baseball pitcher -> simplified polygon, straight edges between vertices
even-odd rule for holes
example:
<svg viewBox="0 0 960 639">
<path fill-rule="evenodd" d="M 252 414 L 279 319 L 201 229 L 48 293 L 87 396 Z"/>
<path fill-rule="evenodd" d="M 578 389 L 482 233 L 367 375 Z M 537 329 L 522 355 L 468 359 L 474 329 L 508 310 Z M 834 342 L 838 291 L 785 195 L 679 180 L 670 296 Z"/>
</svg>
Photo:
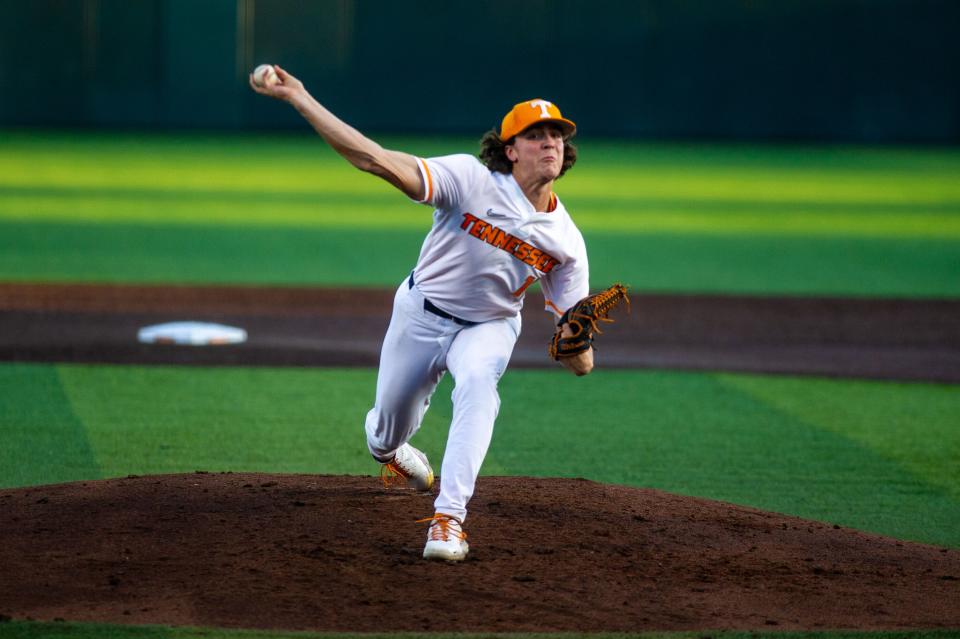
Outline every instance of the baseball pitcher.
<svg viewBox="0 0 960 639">
<path fill-rule="evenodd" d="M 489 446 L 500 403 L 497 387 L 521 329 L 520 311 L 526 289 L 538 281 L 545 295 L 547 309 L 560 321 L 548 352 L 576 375 L 587 375 L 593 367 L 592 339 L 596 309 L 606 312 L 610 305 L 594 304 L 584 312 L 573 312 L 588 297 L 588 261 L 583 237 L 553 190 L 554 182 L 576 163 L 576 148 L 569 142 L 577 128 L 553 103 L 539 98 L 518 103 L 503 118 L 500 128 L 483 136 L 479 158 L 464 154 L 424 159 L 382 147 L 336 117 L 312 97 L 297 78 L 275 66 L 276 80 L 268 85 L 249 78 L 254 91 L 290 103 L 331 147 L 355 167 L 383 178 L 410 198 L 433 208 L 433 224 L 412 272 L 404 274 L 395 294 L 392 315 L 382 348 L 374 406 L 365 417 L 367 448 L 380 466 L 384 484 L 403 483 L 420 490 L 431 490 L 435 476 L 426 456 L 408 443 L 418 430 L 440 378 L 448 371 L 454 377 L 453 412 L 433 516 L 419 521 L 430 523 L 423 557 L 452 561 L 463 560 L 469 550 L 463 526 L 480 468 Z"/>
</svg>

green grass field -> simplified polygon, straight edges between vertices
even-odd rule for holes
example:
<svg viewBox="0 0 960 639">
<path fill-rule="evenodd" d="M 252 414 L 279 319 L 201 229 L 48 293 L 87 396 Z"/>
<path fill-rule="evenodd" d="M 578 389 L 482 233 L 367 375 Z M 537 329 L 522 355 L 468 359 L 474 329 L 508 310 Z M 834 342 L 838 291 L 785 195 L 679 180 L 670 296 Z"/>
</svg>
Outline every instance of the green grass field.
<svg viewBox="0 0 960 639">
<path fill-rule="evenodd" d="M 414 204 L 377 179 L 350 168 L 309 131 L 283 139 L 228 136 L 107 136 L 84 134 L 8 132 L 0 151 L 0 280 L 390 285 L 414 263 L 430 221 L 430 209 Z M 960 292 L 960 154 L 952 150 L 618 144 L 586 140 L 581 145 L 581 161 L 556 187 L 583 231 L 590 250 L 594 288 L 622 279 L 636 290 L 917 297 L 957 297 Z M 389 138 L 383 144 L 422 155 L 476 151 L 476 141 Z"/>
<path fill-rule="evenodd" d="M 501 386 L 503 405 L 484 474 L 574 476 L 724 500 L 927 543 L 960 548 L 960 393 L 957 386 L 711 373 L 600 370 L 581 380 L 558 371 L 510 370 Z M 415 262 L 431 212 L 347 166 L 308 132 L 288 137 L 105 135 L 13 131 L 0 143 L 0 281 L 203 283 L 390 286 Z M 641 291 L 958 298 L 960 286 L 960 154 L 954 150 L 617 144 L 584 140 L 579 164 L 556 187 L 588 239 L 594 288 L 621 279 Z M 0 363 L 0 412 L 4 437 L 0 452 L 0 487 L 11 487 L 139 474 L 209 470 L 372 474 L 376 470 L 365 451 L 361 421 L 374 395 L 374 370 L 105 366 Z M 258 637 L 335 636 L 0 622 L 0 637 Z M 436 460 L 442 454 L 450 412 L 450 379 L 443 382 L 417 441 Z M 393 139 L 384 144 L 424 155 L 474 150 L 476 141 Z M 954 633 L 728 633 L 723 637 L 948 637 Z M 544 400 L 545 387 L 562 396 L 581 394 L 594 402 L 589 422 Z M 680 639 L 700 634 L 634 635 Z"/>
</svg>

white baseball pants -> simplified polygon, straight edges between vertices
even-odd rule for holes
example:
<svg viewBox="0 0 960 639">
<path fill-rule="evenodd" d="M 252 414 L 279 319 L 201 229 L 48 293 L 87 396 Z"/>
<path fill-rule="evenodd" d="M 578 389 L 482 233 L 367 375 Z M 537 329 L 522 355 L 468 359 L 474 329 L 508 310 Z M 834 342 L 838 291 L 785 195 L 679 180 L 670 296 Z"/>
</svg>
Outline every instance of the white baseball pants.
<svg viewBox="0 0 960 639">
<path fill-rule="evenodd" d="M 396 450 L 418 431 L 437 384 L 448 369 L 456 382 L 453 394 L 453 415 L 442 465 L 440 492 L 435 502 L 435 511 L 455 516 L 463 521 L 467 514 L 466 506 L 473 494 L 477 477 L 491 441 L 494 424 L 500 405 L 497 384 L 507 366 L 521 327 L 519 316 L 464 326 L 424 310 L 424 298 L 415 285 L 411 288 L 405 278 L 396 293 L 392 315 L 382 348 L 374 407 L 367 414 L 365 425 L 368 448 L 377 460 L 391 459 Z"/>
</svg>

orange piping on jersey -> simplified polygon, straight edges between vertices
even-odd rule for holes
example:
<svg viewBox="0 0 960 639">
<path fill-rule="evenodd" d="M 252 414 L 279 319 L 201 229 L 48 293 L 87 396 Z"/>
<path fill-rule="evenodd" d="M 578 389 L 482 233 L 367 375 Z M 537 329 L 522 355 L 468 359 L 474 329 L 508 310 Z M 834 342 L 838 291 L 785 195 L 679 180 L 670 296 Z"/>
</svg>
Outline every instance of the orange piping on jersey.
<svg viewBox="0 0 960 639">
<path fill-rule="evenodd" d="M 527 276 L 524 283 L 517 290 L 513 292 L 513 297 L 519 297 L 523 295 L 525 290 L 537 280 L 534 276 Z"/>
<path fill-rule="evenodd" d="M 558 202 L 557 196 L 551 191 L 548 206 L 546 212 L 553 212 L 556 210 Z"/>
<path fill-rule="evenodd" d="M 432 176 L 426 161 L 420 158 L 416 158 L 422 167 L 426 180 L 425 188 L 426 192 L 426 196 L 423 201 L 427 203 L 432 203 L 433 189 Z"/>
<path fill-rule="evenodd" d="M 564 312 L 560 309 L 550 300 L 545 300 L 545 305 L 553 310 L 558 316 L 562 316 Z"/>
</svg>

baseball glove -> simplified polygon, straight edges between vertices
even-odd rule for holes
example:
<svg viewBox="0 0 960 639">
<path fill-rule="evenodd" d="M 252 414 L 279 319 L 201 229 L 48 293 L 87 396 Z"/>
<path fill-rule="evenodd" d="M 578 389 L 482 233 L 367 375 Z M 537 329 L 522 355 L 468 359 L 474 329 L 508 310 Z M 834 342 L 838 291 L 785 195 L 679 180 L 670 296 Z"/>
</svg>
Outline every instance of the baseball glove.
<svg viewBox="0 0 960 639">
<path fill-rule="evenodd" d="M 626 302 L 629 310 L 629 299 L 626 294 L 627 287 L 618 282 L 607 289 L 596 294 L 585 297 L 568 309 L 559 320 L 548 350 L 550 357 L 555 360 L 573 356 L 586 351 L 592 346 L 595 334 L 602 334 L 597 322 L 614 322 L 607 317 L 608 313 L 621 302 Z M 562 334 L 562 327 L 568 323 L 572 334 L 565 337 Z"/>
</svg>

